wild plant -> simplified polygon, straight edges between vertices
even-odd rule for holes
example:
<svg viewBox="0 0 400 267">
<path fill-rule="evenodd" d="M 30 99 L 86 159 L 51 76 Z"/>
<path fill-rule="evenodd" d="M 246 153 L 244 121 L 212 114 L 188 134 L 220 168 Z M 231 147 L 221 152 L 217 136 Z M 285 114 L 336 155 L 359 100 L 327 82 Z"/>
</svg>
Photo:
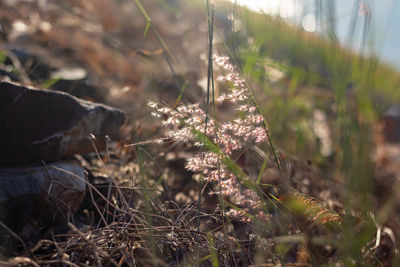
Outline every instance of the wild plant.
<svg viewBox="0 0 400 267">
<path fill-rule="evenodd" d="M 237 116 L 231 121 L 219 122 L 214 118 L 209 118 L 207 112 L 202 109 L 199 103 L 186 105 L 182 104 L 174 108 L 150 101 L 147 103 L 153 110 L 152 114 L 156 117 L 166 118 L 162 123 L 170 129 L 166 136 L 176 141 L 187 143 L 192 142 L 196 147 L 206 148 L 186 160 L 186 169 L 195 173 L 200 173 L 207 184 L 214 183 L 216 188 L 209 194 L 220 194 L 239 208 L 231 208 L 225 215 L 244 221 L 249 221 L 255 217 L 264 219 L 268 217 L 263 211 L 263 203 L 262 198 L 255 187 L 255 183 L 244 173 L 235 166 L 233 155 L 237 154 L 247 146 L 268 142 L 268 135 L 263 125 L 264 117 L 259 114 L 257 108 L 252 104 L 250 92 L 244 81 L 226 56 L 213 55 L 213 61 L 227 73 L 217 78 L 218 82 L 230 84 L 231 88 L 214 100 L 216 104 L 221 105 L 228 102 L 236 106 Z"/>
</svg>

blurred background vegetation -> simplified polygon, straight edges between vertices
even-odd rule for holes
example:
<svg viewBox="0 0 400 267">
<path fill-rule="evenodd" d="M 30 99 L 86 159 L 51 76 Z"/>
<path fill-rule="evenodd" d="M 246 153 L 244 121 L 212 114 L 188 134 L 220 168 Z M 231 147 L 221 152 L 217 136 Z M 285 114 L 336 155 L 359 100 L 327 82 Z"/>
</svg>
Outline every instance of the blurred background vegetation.
<svg viewBox="0 0 400 267">
<path fill-rule="evenodd" d="M 233 56 L 257 92 L 275 142 L 287 153 L 314 162 L 324 170 L 324 178 L 336 181 L 343 192 L 341 200 L 344 207 L 365 217 L 370 212 L 382 215 L 382 210 L 385 205 L 377 206 L 377 202 L 384 203 L 389 198 L 378 196 L 379 188 L 386 170 L 376 153 L 382 145 L 379 130 L 388 126 L 382 120 L 386 110 L 400 101 L 398 51 L 399 40 L 395 30 L 399 24 L 399 8 L 396 1 L 317 1 L 231 1 L 235 3 L 231 8 L 232 31 L 226 42 Z M 355 234 L 351 231 L 352 224 L 347 221 L 345 243 L 342 256 L 352 258 L 363 243 L 362 239 L 373 234 L 371 228 L 366 227 L 364 232 Z M 387 195 L 395 194 L 396 189 L 385 188 Z M 248 6 L 252 11 L 239 7 L 239 2 Z M 377 215 L 380 223 L 388 218 Z M 393 182 L 393 188 L 398 187 L 398 182 Z M 392 212 L 397 209 L 391 206 Z M 387 145 L 394 147 L 394 143 Z"/>
</svg>

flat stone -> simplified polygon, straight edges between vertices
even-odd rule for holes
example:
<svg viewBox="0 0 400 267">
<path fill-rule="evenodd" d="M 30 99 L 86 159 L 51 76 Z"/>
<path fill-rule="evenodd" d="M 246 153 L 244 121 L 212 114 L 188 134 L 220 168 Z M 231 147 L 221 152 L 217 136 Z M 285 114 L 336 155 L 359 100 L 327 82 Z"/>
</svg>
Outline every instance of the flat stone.
<svg viewBox="0 0 400 267">
<path fill-rule="evenodd" d="M 104 148 L 105 143 L 104 136 L 108 135 L 113 141 L 117 138 L 119 129 L 125 121 L 125 116 L 123 112 L 115 108 L 79 99 L 66 93 L 47 90 L 41 90 L 30 88 L 7 82 L 0 82 L 0 124 L 3 128 L 0 132 L 0 165 L 17 164 L 27 162 L 52 162 L 64 157 L 76 154 L 83 154 L 93 151 L 93 147 L 88 137 L 90 133 L 98 137 L 95 142 L 99 149 Z"/>
<path fill-rule="evenodd" d="M 0 221 L 4 222 L 9 228 L 18 233 L 22 231 L 28 219 L 33 219 L 47 226 L 61 222 L 66 223 L 79 208 L 83 200 L 86 190 L 86 174 L 83 168 L 77 162 L 60 162 L 58 163 L 43 165 L 23 165 L 13 168 L 0 168 Z"/>
<path fill-rule="evenodd" d="M 400 141 L 400 105 L 393 105 L 389 107 L 389 109 L 382 115 L 384 116 L 380 119 L 383 124 L 383 133 L 385 141 L 385 142 L 392 143 L 399 143 Z"/>
</svg>

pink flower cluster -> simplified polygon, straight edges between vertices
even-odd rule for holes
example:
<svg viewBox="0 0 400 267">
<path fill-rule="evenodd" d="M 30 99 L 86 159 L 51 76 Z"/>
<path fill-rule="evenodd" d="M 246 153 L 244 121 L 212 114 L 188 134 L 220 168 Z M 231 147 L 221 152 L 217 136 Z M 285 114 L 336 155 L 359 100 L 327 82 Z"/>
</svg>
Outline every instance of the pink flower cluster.
<svg viewBox="0 0 400 267">
<path fill-rule="evenodd" d="M 149 101 L 148 104 L 153 110 L 152 114 L 157 117 L 165 117 L 167 118 L 163 123 L 171 128 L 168 137 L 181 142 L 191 142 L 197 146 L 202 147 L 203 143 L 195 133 L 197 131 L 202 133 L 221 149 L 227 158 L 233 156 L 233 153 L 242 150 L 244 146 L 256 143 L 262 143 L 268 140 L 267 134 L 262 124 L 264 119 L 257 111 L 256 107 L 250 104 L 250 95 L 245 83 L 237 72 L 235 72 L 235 67 L 230 63 L 228 58 L 215 55 L 213 58 L 216 64 L 222 67 L 228 73 L 218 78 L 218 82 L 227 82 L 234 87 L 217 98 L 216 103 L 230 102 L 238 105 L 239 116 L 231 122 L 218 123 L 214 119 L 207 116 L 204 110 L 200 108 L 199 104 L 185 105 L 180 105 L 175 109 Z M 241 208 L 228 210 L 228 215 L 246 221 L 250 221 L 249 217 L 246 213 L 252 214 L 260 218 L 264 218 L 268 217 L 262 212 L 262 201 L 257 193 L 252 190 L 244 188 L 241 184 L 237 176 L 230 171 L 227 167 L 222 164 L 222 158 L 221 154 L 214 151 L 202 152 L 188 159 L 186 163 L 186 169 L 203 174 L 204 179 L 215 182 L 222 195 Z"/>
</svg>

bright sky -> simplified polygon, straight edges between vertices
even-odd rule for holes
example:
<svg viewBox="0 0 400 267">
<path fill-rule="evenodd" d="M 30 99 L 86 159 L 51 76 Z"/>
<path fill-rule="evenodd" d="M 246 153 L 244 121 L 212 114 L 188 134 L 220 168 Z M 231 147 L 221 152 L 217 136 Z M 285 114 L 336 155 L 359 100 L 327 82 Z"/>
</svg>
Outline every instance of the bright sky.
<svg viewBox="0 0 400 267">
<path fill-rule="evenodd" d="M 279 14 L 283 17 L 290 17 L 294 15 L 296 11 L 296 1 L 292 0 L 240 0 L 236 0 L 237 3 L 240 4 L 244 5 L 251 9 L 255 11 L 259 11 L 264 12 L 268 14 L 275 15 L 279 15 Z M 231 2 L 235 2 L 235 0 L 230 0 Z"/>
<path fill-rule="evenodd" d="M 303 3 L 308 1 L 300 0 L 236 0 L 237 4 L 245 6 L 254 11 L 264 13 L 271 15 L 278 15 L 286 19 L 297 22 L 298 16 L 302 14 L 303 8 Z M 300 23 L 305 30 L 313 33 L 316 29 L 316 24 L 315 15 L 312 13 L 308 14 L 305 14 Z M 235 0 L 228 0 L 234 3 L 235 3 Z"/>
<path fill-rule="evenodd" d="M 278 15 L 279 14 L 283 17 L 290 17 L 294 15 L 296 10 L 296 2 L 298 1 L 292 0 L 236 0 L 237 3 L 241 5 L 247 6 L 249 9 L 260 12 L 264 12 L 268 14 L 274 15 Z M 228 1 L 235 2 L 235 0 L 234 0 L 230 0 Z"/>
</svg>

